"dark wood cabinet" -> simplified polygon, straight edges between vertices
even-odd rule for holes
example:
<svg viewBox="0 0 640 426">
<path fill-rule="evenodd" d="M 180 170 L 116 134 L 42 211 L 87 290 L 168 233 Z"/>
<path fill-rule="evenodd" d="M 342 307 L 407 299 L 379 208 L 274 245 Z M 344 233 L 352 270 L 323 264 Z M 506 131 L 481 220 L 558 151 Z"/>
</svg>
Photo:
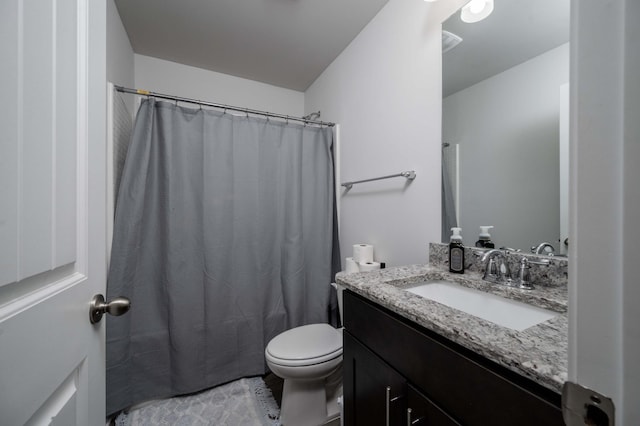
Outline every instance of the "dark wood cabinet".
<svg viewBox="0 0 640 426">
<path fill-rule="evenodd" d="M 563 424 L 560 406 L 560 395 L 453 342 L 353 293 L 346 291 L 344 295 L 344 375 L 345 425 L 405 425 L 409 424 L 442 426 L 457 425 L 479 426 L 492 425 L 541 425 L 550 426 Z"/>
<path fill-rule="evenodd" d="M 350 335 L 345 332 L 343 351 L 343 387 L 345 398 L 345 424 L 357 426 L 385 426 L 391 424 L 402 424 L 407 394 L 407 386 L 406 381 L 403 377 Z"/>
</svg>

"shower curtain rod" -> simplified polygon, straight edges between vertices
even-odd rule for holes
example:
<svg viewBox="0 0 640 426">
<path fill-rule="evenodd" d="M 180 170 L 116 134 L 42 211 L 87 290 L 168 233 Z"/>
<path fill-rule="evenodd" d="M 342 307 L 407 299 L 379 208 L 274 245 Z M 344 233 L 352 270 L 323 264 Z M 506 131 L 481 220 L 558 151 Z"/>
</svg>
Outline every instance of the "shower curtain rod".
<svg viewBox="0 0 640 426">
<path fill-rule="evenodd" d="M 209 102 L 193 99 L 163 94 L 140 89 L 136 89 L 126 88 L 122 86 L 114 85 L 116 91 L 138 95 L 158 98 L 170 100 L 177 102 L 181 102 L 207 106 L 227 110 L 242 112 L 246 114 L 258 115 L 262 116 L 279 118 L 288 121 L 288 120 L 303 122 L 306 124 L 313 124 L 331 127 L 335 126 L 335 123 L 311 120 L 300 117 L 291 116 L 263 111 Z"/>
</svg>

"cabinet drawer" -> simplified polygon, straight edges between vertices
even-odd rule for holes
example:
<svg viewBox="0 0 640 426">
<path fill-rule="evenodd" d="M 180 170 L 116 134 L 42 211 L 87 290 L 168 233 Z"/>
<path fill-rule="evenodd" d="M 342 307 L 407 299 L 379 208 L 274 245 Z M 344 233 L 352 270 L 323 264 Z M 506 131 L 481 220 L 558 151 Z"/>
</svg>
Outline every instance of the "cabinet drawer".
<svg viewBox="0 0 640 426">
<path fill-rule="evenodd" d="M 563 425 L 559 395 L 539 385 L 471 352 L 433 332 L 420 327 L 397 315 L 349 291 L 344 292 L 344 313 L 345 327 L 349 332 L 412 383 L 427 397 L 464 425 Z"/>
</svg>

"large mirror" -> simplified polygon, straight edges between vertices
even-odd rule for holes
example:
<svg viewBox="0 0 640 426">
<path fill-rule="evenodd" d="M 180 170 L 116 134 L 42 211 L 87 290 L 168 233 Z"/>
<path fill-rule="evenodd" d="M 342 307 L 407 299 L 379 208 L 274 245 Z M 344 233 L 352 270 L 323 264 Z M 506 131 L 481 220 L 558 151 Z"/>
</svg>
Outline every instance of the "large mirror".
<svg viewBox="0 0 640 426">
<path fill-rule="evenodd" d="M 496 247 L 508 247 L 528 252 L 532 246 L 545 242 L 551 243 L 558 254 L 566 252 L 566 188 L 568 140 L 569 26 L 570 0 L 496 0 L 493 13 L 478 23 L 462 23 L 459 12 L 452 15 L 443 25 L 443 242 L 449 242 L 449 227 L 456 222 L 462 229 L 464 244 L 472 247 L 478 238 L 479 225 L 492 225 L 491 235 Z M 446 52 L 455 39 L 452 34 L 463 40 Z"/>
</svg>

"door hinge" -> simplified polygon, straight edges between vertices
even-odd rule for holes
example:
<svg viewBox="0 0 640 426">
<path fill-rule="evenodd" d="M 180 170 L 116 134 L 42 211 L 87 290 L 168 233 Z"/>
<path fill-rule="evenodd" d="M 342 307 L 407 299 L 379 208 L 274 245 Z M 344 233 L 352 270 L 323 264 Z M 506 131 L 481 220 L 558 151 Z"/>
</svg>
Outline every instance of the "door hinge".
<svg viewBox="0 0 640 426">
<path fill-rule="evenodd" d="M 562 393 L 562 410 L 564 422 L 568 426 L 588 425 L 591 426 L 614 426 L 615 422 L 614 418 L 615 408 L 612 399 L 597 392 L 572 382 L 565 382 Z"/>
</svg>

